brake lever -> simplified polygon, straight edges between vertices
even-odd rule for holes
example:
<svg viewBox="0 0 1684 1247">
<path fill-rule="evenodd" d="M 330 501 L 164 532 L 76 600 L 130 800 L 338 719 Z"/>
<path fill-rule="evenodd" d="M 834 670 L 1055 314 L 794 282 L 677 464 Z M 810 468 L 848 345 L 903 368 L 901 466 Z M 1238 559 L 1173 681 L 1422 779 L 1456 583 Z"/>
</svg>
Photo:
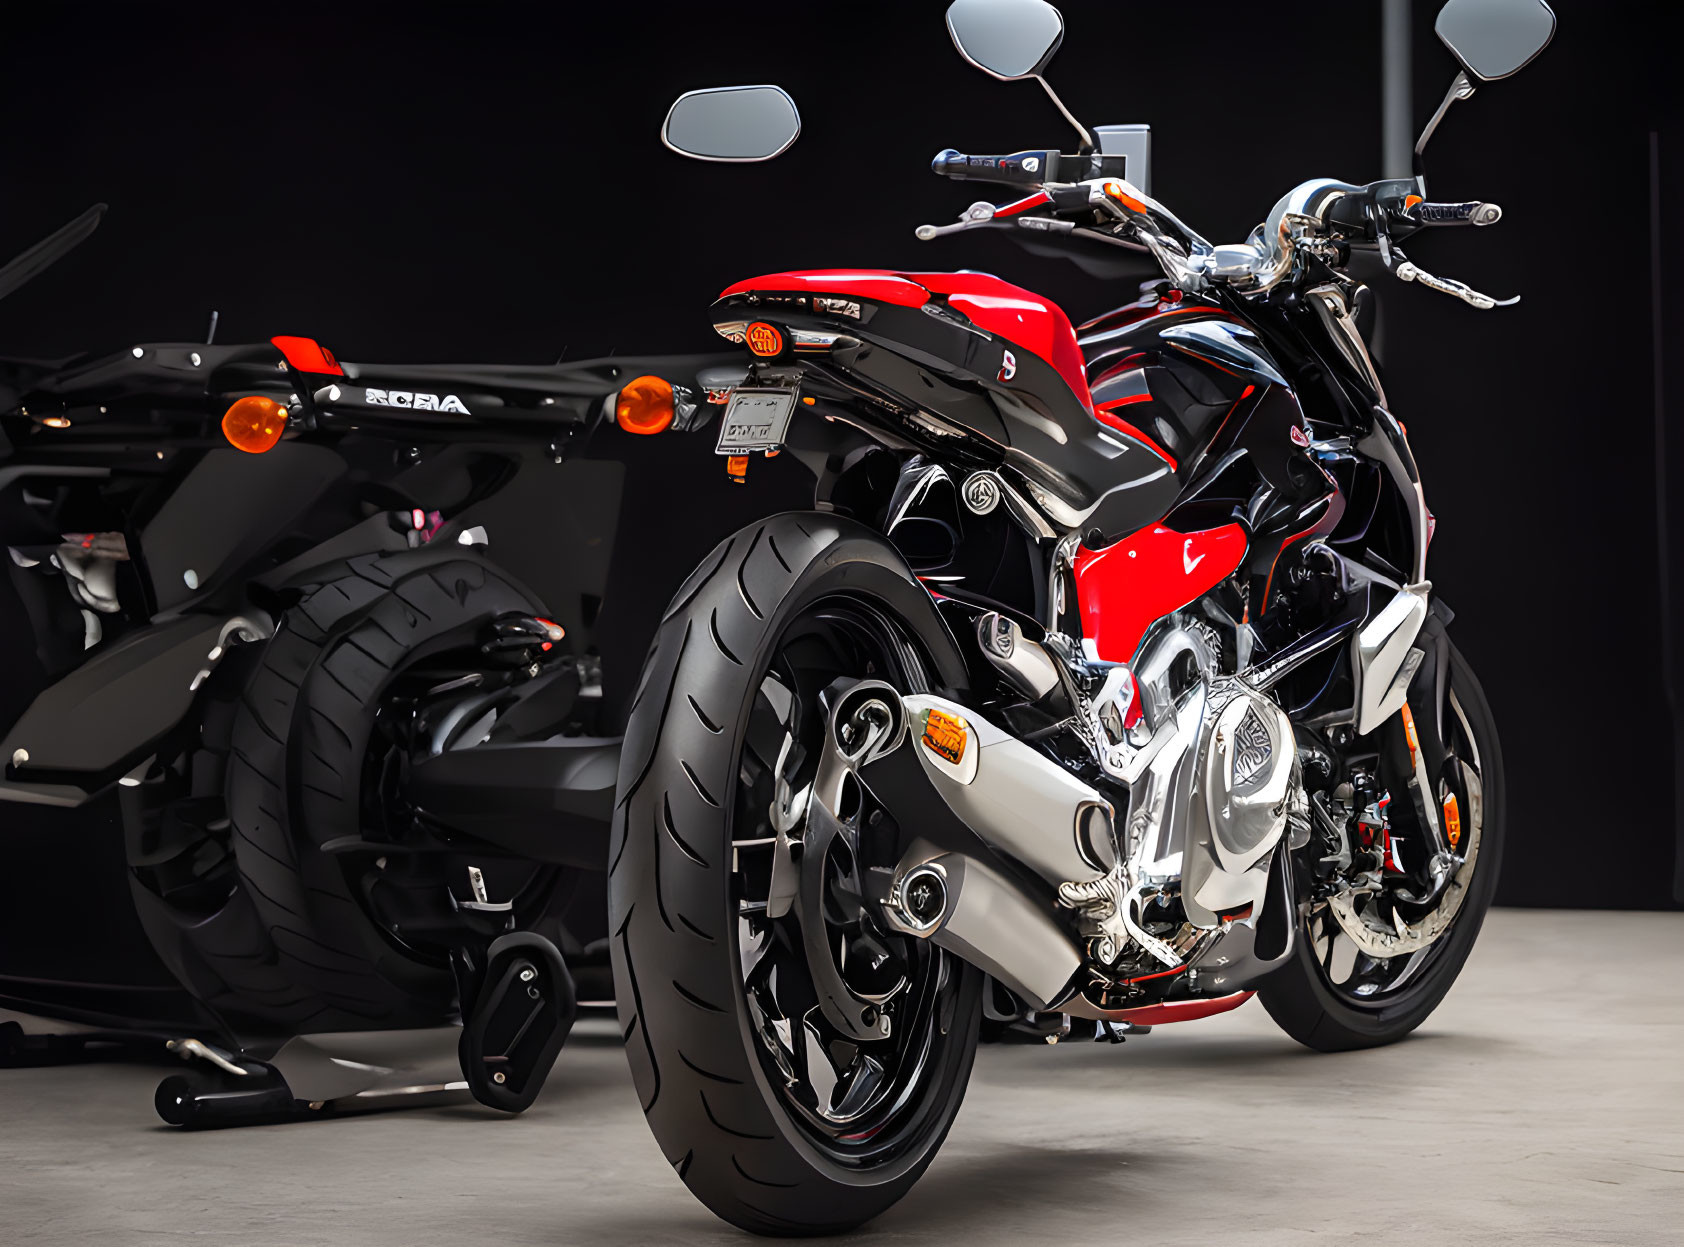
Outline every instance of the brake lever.
<svg viewBox="0 0 1684 1247">
<path fill-rule="evenodd" d="M 1418 282 L 1424 286 L 1455 297 L 1480 310 L 1487 310 L 1497 307 L 1511 306 L 1519 302 L 1519 295 L 1500 300 L 1477 291 L 1460 281 L 1435 276 L 1406 259 L 1401 259 L 1392 272 L 1401 280 L 1407 282 Z"/>
</svg>

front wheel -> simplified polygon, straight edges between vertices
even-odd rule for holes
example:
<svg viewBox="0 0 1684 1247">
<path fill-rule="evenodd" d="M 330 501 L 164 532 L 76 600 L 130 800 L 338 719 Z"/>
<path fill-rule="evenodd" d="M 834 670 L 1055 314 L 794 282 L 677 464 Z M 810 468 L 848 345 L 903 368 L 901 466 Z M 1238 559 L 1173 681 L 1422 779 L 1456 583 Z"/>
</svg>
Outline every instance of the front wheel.
<svg viewBox="0 0 1684 1247">
<path fill-rule="evenodd" d="M 802 866 L 821 870 L 820 901 L 779 904 L 770 895 L 778 836 L 818 845 L 792 795 L 812 790 L 838 691 L 859 680 L 884 681 L 902 693 L 925 689 L 951 643 L 922 587 L 878 535 L 835 515 L 778 515 L 727 540 L 679 592 L 657 636 L 627 731 L 611 850 L 610 911 L 616 992 L 633 1075 L 648 1121 L 663 1151 L 693 1193 L 725 1221 L 762 1234 L 828 1234 L 860 1225 L 899 1200 L 933 1159 L 960 1106 L 975 1053 L 983 975 L 944 950 L 879 926 L 860 895 L 859 879 L 871 867 L 868 800 L 847 811 Z M 840 995 L 882 1032 L 869 1038 L 839 1029 L 833 1007 Z"/>
<path fill-rule="evenodd" d="M 1458 651 L 1446 643 L 1449 665 L 1441 717 L 1420 677 L 1410 699 L 1415 727 L 1440 739 L 1421 742 L 1424 756 L 1432 756 L 1431 799 L 1439 810 L 1454 797 L 1456 867 L 1430 904 L 1411 904 L 1407 886 L 1388 872 L 1379 891 L 1353 899 L 1338 896 L 1312 904 L 1302 919 L 1295 953 L 1263 982 L 1258 995 L 1272 1018 L 1295 1040 L 1319 1051 L 1340 1051 L 1394 1043 L 1422 1024 L 1447 994 L 1470 953 L 1494 893 L 1501 859 L 1506 802 L 1501 754 L 1492 714 L 1476 677 Z M 1374 734 L 1380 758 L 1391 758 L 1391 835 L 1412 846 L 1420 846 L 1420 814 L 1405 794 L 1413 748 L 1400 715 Z"/>
</svg>

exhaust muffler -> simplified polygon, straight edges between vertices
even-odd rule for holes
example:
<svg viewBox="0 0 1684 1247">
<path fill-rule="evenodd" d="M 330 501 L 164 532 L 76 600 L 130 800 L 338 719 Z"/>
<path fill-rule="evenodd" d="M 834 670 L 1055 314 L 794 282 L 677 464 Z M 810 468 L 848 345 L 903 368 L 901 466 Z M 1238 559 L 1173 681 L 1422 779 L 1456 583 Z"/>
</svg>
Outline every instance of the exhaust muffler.
<svg viewBox="0 0 1684 1247">
<path fill-rule="evenodd" d="M 1084 958 L 1079 939 L 1061 923 L 1060 887 L 1069 884 L 1097 884 L 1112 875 L 1119 853 L 1111 806 L 1101 794 L 1007 732 L 959 704 L 928 694 L 901 698 L 908 730 L 900 746 L 861 767 L 861 779 L 902 819 L 917 810 L 917 820 L 881 900 L 889 924 L 904 933 L 928 939 L 984 969 L 1037 1009 L 1049 1009 L 1068 996 Z"/>
</svg>

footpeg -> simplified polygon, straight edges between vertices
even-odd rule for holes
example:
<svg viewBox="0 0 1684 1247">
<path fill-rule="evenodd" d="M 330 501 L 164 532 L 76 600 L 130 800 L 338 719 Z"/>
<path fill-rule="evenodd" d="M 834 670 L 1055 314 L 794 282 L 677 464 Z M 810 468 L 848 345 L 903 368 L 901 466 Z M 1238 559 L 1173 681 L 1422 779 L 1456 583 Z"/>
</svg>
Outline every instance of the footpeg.
<svg viewBox="0 0 1684 1247">
<path fill-rule="evenodd" d="M 514 932 L 491 943 L 478 990 L 464 1024 L 458 1050 L 463 1074 L 475 1099 L 489 1107 L 512 1113 L 522 1112 L 535 1101 L 569 1033 L 577 1012 L 575 985 L 559 951 L 548 939 L 531 932 Z"/>
</svg>

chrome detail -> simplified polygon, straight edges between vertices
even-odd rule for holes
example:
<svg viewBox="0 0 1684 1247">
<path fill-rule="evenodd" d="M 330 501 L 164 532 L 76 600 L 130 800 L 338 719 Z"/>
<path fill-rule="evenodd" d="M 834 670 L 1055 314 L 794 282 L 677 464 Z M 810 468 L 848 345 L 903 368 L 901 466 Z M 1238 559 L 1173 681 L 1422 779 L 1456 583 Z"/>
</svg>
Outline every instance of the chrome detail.
<svg viewBox="0 0 1684 1247">
<path fill-rule="evenodd" d="M 922 841 L 912 847 L 898 878 L 921 868 L 940 867 L 947 891 L 946 911 L 937 924 L 927 931 L 905 928 L 894 907 L 886 905 L 881 910 L 890 926 L 907 934 L 924 937 L 987 972 L 1037 1010 L 1046 1010 L 1065 993 L 1066 987 L 1082 965 L 1081 953 L 1053 918 L 1052 907 L 1029 896 L 1020 886 L 983 862 L 954 853 L 938 854 Z"/>
<path fill-rule="evenodd" d="M 1208 258 L 1196 257 L 1192 264 L 1201 274 L 1242 288 L 1249 294 L 1267 292 L 1294 270 L 1300 240 L 1319 235 L 1328 204 L 1357 187 L 1334 179 L 1312 179 L 1293 188 L 1274 205 L 1264 223 L 1260 224 L 1245 243 L 1215 247 Z"/>
<path fill-rule="evenodd" d="M 1357 326 L 1344 292 L 1338 285 L 1330 283 L 1314 287 L 1306 292 L 1306 297 L 1316 312 L 1334 345 L 1370 387 L 1380 405 L 1385 406 L 1386 400 L 1383 387 L 1366 344 Z"/>
<path fill-rule="evenodd" d="M 897 878 L 892 888 L 890 902 L 896 923 L 904 932 L 926 937 L 940 924 L 948 909 L 948 891 L 946 871 L 939 861 L 920 863 Z"/>
<path fill-rule="evenodd" d="M 823 311 L 857 320 L 861 318 L 861 306 L 857 301 L 827 296 L 814 296 L 812 305 L 816 311 Z"/>
<path fill-rule="evenodd" d="M 1476 309 L 1484 310 L 1515 305 L 1519 302 L 1519 296 L 1512 296 L 1506 299 L 1498 299 L 1475 290 L 1459 280 L 1437 277 L 1405 258 L 1393 270 L 1396 277 L 1405 282 L 1413 281 L 1436 291 L 1456 297 Z"/>
<path fill-rule="evenodd" d="M 977 515 L 985 515 L 991 512 L 999 505 L 1002 495 L 1002 482 L 994 472 L 980 471 L 971 474 L 965 481 L 961 492 L 961 496 L 968 510 Z"/>
<path fill-rule="evenodd" d="M 1210 689 L 1211 710 L 1207 711 L 1202 790 L 1198 795 L 1206 805 L 1216 866 L 1232 874 L 1248 870 L 1279 840 L 1285 826 L 1287 805 L 1297 778 L 1295 742 L 1289 717 L 1275 702 L 1254 693 L 1238 680 L 1220 679 Z M 1184 888 L 1199 892 L 1198 872 L 1189 868 L 1184 873 Z M 1217 900 L 1209 908 L 1231 910 L 1237 906 Z"/>
<path fill-rule="evenodd" d="M 967 783 L 928 748 L 914 750 L 932 785 L 957 817 L 993 848 L 1016 860 L 1051 884 L 1096 878 L 1102 873 L 1083 858 L 1077 846 L 1078 818 L 1085 806 L 1096 805 L 1111 808 L 1104 796 L 1052 760 L 964 706 L 933 695 L 919 694 L 902 698 L 908 720 L 916 724 L 932 710 L 964 720 L 969 733 L 965 760 L 973 760 L 974 774 Z"/>
<path fill-rule="evenodd" d="M 233 1053 L 190 1037 L 166 1041 L 166 1049 L 186 1059 L 198 1058 L 207 1061 L 227 1073 L 238 1076 L 250 1076 L 253 1072 L 232 1061 Z"/>
<path fill-rule="evenodd" d="M 1006 511 L 1018 525 L 1033 537 L 1049 541 L 1058 535 L 1041 513 L 1008 482 L 1000 478 L 1002 498 Z"/>
<path fill-rule="evenodd" d="M 1059 664 L 1041 645 L 1025 637 L 1021 628 L 1015 621 L 997 612 L 987 612 L 977 617 L 976 632 L 979 646 L 997 672 L 1022 695 L 1035 702 L 1051 693 L 1060 683 Z"/>
<path fill-rule="evenodd" d="M 1353 642 L 1354 675 L 1356 684 L 1355 727 L 1359 736 L 1368 734 L 1401 709 L 1407 697 L 1408 686 L 1425 655 L 1412 646 L 1427 616 L 1430 582 L 1423 582 L 1405 586 L 1357 634 Z"/>
<path fill-rule="evenodd" d="M 1201 628 L 1183 625 L 1148 640 L 1133 674 L 1144 711 L 1139 741 L 1128 739 L 1100 761 L 1106 770 L 1131 785 L 1126 830 L 1128 877 L 1139 896 L 1152 887 L 1177 881 L 1189 922 L 1196 928 L 1219 928 L 1222 914 L 1252 906 L 1251 923 L 1260 914 L 1268 882 L 1268 862 L 1287 829 L 1290 811 L 1299 810 L 1296 748 L 1290 720 L 1278 705 L 1252 685 L 1253 672 L 1229 677 L 1217 673 L 1217 650 Z M 1176 699 L 1171 678 L 1190 653 L 1202 679 Z"/>
<path fill-rule="evenodd" d="M 1459 70 L 1452 80 L 1449 89 L 1417 139 L 1413 152 L 1417 169 L 1419 169 L 1424 149 L 1452 104 L 1457 101 L 1469 99 L 1475 92 L 1475 88 L 1465 72 Z M 1425 177 L 1418 174 L 1416 180 L 1418 190 L 1425 195 Z"/>
<path fill-rule="evenodd" d="M 857 345 L 857 339 L 838 331 L 796 329 L 790 328 L 787 333 L 794 349 L 811 351 L 831 349 L 839 345 L 848 346 Z"/>
<path fill-rule="evenodd" d="M 1273 751 L 1273 743 L 1268 729 L 1253 709 L 1249 709 L 1234 730 L 1233 743 L 1233 779 L 1236 784 L 1243 784 L 1255 777 L 1268 763 Z"/>
<path fill-rule="evenodd" d="M 1081 545 L 1082 537 L 1079 532 L 1069 532 L 1055 544 L 1049 563 L 1049 576 L 1048 593 L 1049 615 L 1047 626 L 1049 633 L 1059 631 L 1060 617 L 1067 607 L 1067 593 L 1074 590 L 1074 562 L 1076 552 Z"/>
<path fill-rule="evenodd" d="M 929 241 L 942 236 L 972 228 L 991 222 L 996 210 L 995 205 L 986 201 L 979 201 L 974 203 L 961 213 L 955 223 L 943 225 L 922 224 L 915 229 L 915 237 L 921 241 Z"/>
</svg>

